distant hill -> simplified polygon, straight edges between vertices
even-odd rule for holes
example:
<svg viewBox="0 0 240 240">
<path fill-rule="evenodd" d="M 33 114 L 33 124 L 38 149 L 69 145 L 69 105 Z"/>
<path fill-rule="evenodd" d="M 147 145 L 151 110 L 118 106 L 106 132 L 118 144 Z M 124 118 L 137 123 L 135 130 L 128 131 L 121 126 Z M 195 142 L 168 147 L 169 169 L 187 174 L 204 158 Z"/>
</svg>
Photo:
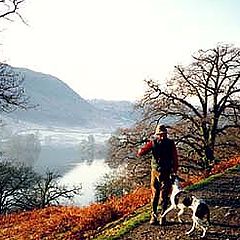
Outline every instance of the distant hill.
<svg viewBox="0 0 240 240">
<path fill-rule="evenodd" d="M 37 107 L 33 109 L 29 109 L 26 111 L 18 110 L 8 115 L 8 117 L 37 124 L 57 126 L 74 126 L 82 128 L 116 128 L 130 125 L 135 121 L 137 114 L 133 112 L 133 103 L 124 101 L 87 100 L 84 99 L 80 96 L 61 80 L 53 76 L 22 68 L 13 68 L 18 72 L 24 74 L 25 79 L 23 84 L 27 94 L 30 98 L 31 104 L 37 105 Z"/>
<path fill-rule="evenodd" d="M 136 119 L 139 117 L 139 113 L 134 109 L 134 105 L 132 102 L 128 101 L 111 101 L 100 99 L 94 99 L 92 100 L 88 100 L 88 102 L 96 108 L 100 110 L 104 113 L 104 116 L 111 120 L 115 125 L 120 126 L 129 126 L 135 123 Z"/>
</svg>

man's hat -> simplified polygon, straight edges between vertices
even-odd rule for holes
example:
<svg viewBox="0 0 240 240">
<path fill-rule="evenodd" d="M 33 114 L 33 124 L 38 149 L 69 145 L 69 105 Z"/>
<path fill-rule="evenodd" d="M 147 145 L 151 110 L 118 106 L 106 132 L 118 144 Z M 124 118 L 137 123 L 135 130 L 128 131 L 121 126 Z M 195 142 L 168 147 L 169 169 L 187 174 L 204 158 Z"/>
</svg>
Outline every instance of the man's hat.
<svg viewBox="0 0 240 240">
<path fill-rule="evenodd" d="M 167 127 L 166 129 L 165 125 L 157 125 L 155 132 L 155 135 L 165 133 L 167 133 Z"/>
</svg>

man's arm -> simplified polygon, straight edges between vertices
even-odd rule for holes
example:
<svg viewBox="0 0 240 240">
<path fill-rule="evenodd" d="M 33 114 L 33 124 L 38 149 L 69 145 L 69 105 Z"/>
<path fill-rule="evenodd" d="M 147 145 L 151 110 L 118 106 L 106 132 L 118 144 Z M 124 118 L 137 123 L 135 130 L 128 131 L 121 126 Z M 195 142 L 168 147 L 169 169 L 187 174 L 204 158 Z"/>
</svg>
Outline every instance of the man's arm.
<svg viewBox="0 0 240 240">
<path fill-rule="evenodd" d="M 153 141 L 150 141 L 146 143 L 143 147 L 138 150 L 137 157 L 143 156 L 144 155 L 151 151 L 151 150 L 153 146 Z"/>
</svg>

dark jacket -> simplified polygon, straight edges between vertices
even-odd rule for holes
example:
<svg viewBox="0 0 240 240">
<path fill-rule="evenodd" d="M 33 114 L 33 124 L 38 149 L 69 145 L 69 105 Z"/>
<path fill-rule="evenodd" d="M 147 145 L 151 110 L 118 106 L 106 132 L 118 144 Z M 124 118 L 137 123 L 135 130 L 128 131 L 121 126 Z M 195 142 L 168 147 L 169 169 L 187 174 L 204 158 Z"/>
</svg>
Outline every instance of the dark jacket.
<svg viewBox="0 0 240 240">
<path fill-rule="evenodd" d="M 152 168 L 157 170 L 160 171 L 167 172 L 172 173 L 170 172 L 176 173 L 178 168 L 178 159 L 176 147 L 174 141 L 168 138 L 165 138 L 158 141 L 157 140 L 153 140 L 146 143 L 143 147 L 139 149 L 137 156 L 142 156 L 150 152 L 151 150 L 153 156 L 151 164 Z"/>
</svg>

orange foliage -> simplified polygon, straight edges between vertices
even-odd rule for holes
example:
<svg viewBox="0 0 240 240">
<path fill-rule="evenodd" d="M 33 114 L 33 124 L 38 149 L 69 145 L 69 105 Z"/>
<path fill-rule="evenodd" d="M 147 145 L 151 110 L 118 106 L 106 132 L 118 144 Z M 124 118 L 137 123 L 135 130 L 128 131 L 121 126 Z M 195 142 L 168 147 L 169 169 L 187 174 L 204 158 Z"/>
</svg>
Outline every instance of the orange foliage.
<svg viewBox="0 0 240 240">
<path fill-rule="evenodd" d="M 240 156 L 235 156 L 237 157 L 234 157 L 228 160 L 224 160 L 214 166 L 211 171 L 210 174 L 211 175 L 224 172 L 227 169 L 237 165 L 240 164 Z"/>
<path fill-rule="evenodd" d="M 237 165 L 240 164 L 240 156 L 237 156 L 230 159 L 223 160 L 219 163 L 213 166 L 212 171 L 211 169 L 210 173 L 203 172 L 201 175 L 195 176 L 188 176 L 187 180 L 183 183 L 182 184 L 181 186 L 184 187 L 195 184 L 209 176 L 214 175 L 220 173 L 222 173 L 227 169 Z"/>
<path fill-rule="evenodd" d="M 181 187 L 184 188 L 184 187 L 192 185 L 197 183 L 204 179 L 204 175 L 201 175 L 197 176 L 189 176 L 187 180 L 185 182 L 181 183 Z"/>
<path fill-rule="evenodd" d="M 25 212 L 18 214 L 8 214 L 10 215 L 0 217 L 0 239 L 22 240 L 31 239 L 37 240 L 44 239 L 70 239 L 85 239 L 84 235 L 89 231 L 91 232 L 95 230 L 99 227 L 105 225 L 105 224 L 130 213 L 149 202 L 150 198 L 149 190 L 145 189 L 139 189 L 119 199 L 113 198 L 103 204 L 96 203 L 86 207 L 65 207 L 61 206 L 49 207 L 44 209 Z"/>
<path fill-rule="evenodd" d="M 121 216 L 125 216 L 135 211 L 136 210 L 136 206 L 138 206 L 138 208 L 144 205 L 148 202 L 150 201 L 151 191 L 148 189 L 144 188 L 140 188 L 129 194 L 128 194 L 121 198 L 114 198 L 110 199 L 108 203 L 119 213 L 120 213 Z"/>
<path fill-rule="evenodd" d="M 112 198 L 103 204 L 98 203 L 92 204 L 86 207 L 60 206 L 49 207 L 44 209 L 20 213 L 6 215 L 0 217 L 0 239 L 10 240 L 24 240 L 29 239 L 38 240 L 42 240 L 46 239 L 51 240 L 56 240 L 60 239 L 65 240 L 86 239 L 86 237 L 94 234 L 98 228 L 116 219 L 127 215 L 133 212 L 138 208 L 149 202 L 151 194 L 149 189 L 141 188 L 131 193 L 126 195 L 121 198 Z M 210 174 L 210 175 L 222 172 L 230 167 L 240 164 L 240 157 L 236 157 L 229 160 L 222 161 L 218 164 L 214 166 Z M 202 175 L 193 177 L 192 175 L 187 181 L 185 185 L 196 183 L 206 176 Z"/>
</svg>

